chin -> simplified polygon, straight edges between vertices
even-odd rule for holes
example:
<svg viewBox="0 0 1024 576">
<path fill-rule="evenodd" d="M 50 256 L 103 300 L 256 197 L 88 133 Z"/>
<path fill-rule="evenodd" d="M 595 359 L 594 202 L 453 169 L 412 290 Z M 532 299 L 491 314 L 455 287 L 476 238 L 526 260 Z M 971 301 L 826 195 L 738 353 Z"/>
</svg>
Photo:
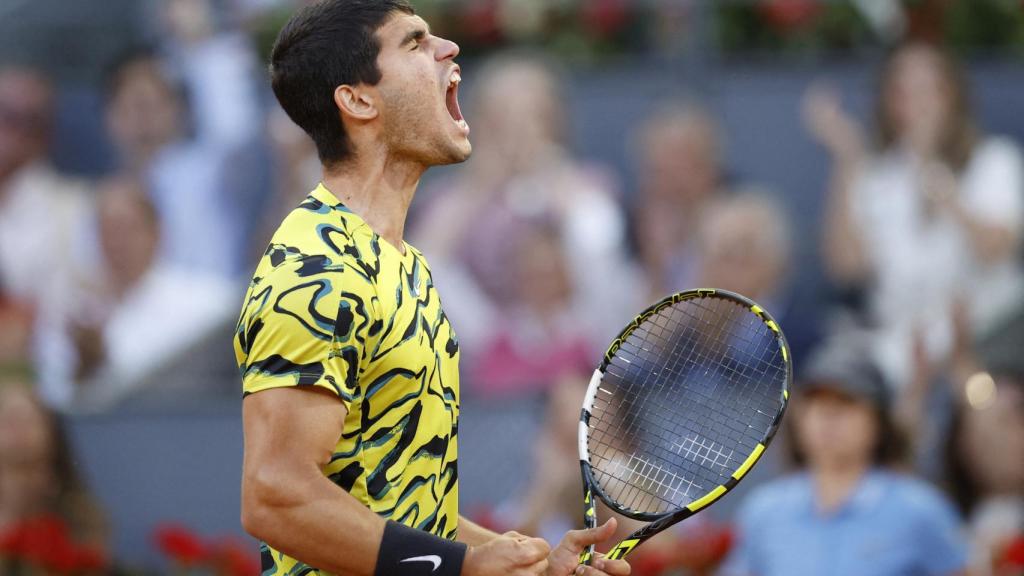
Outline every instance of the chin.
<svg viewBox="0 0 1024 576">
<path fill-rule="evenodd" d="M 467 137 L 458 141 L 451 142 L 441 150 L 439 156 L 429 165 L 448 165 L 461 163 L 467 160 L 471 156 L 472 150 L 472 145 Z"/>
</svg>

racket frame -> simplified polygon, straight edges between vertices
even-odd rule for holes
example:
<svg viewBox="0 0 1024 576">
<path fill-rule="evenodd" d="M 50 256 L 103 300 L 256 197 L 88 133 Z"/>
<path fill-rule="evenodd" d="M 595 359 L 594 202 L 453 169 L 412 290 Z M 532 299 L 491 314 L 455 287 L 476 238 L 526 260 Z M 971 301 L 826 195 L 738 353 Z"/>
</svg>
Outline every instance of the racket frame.
<svg viewBox="0 0 1024 576">
<path fill-rule="evenodd" d="M 584 491 L 584 528 L 597 527 L 595 495 L 614 511 L 628 518 L 649 523 L 633 532 L 609 551 L 605 558 L 620 559 L 625 557 L 644 541 L 667 528 L 692 516 L 718 500 L 737 485 L 759 459 L 775 435 L 787 407 L 793 375 L 789 346 L 777 322 L 761 307 L 745 296 L 727 290 L 703 288 L 675 293 L 652 305 L 639 314 L 618 335 L 607 350 L 600 365 L 591 378 L 581 411 L 578 434 L 580 465 Z M 727 481 L 684 507 L 668 513 L 648 513 L 625 508 L 606 495 L 594 478 L 589 460 L 588 433 L 594 400 L 606 370 L 619 348 L 632 332 L 642 325 L 646 319 L 665 308 L 686 300 L 709 297 L 731 300 L 745 307 L 761 319 L 777 338 L 786 367 L 786 378 L 780 395 L 781 407 L 762 439 Z M 580 555 L 580 563 L 590 565 L 595 551 L 592 544 Z"/>
</svg>

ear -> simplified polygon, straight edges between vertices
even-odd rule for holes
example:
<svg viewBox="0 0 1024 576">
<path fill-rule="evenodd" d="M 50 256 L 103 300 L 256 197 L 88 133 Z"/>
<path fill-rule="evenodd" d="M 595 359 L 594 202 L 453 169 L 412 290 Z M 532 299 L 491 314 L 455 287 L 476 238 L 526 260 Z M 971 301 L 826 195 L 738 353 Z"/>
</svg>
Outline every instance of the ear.
<svg viewBox="0 0 1024 576">
<path fill-rule="evenodd" d="M 333 95 L 336 106 L 344 116 L 357 120 L 366 121 L 376 118 L 379 113 L 376 103 L 375 93 L 371 90 L 364 86 L 339 85 L 335 90 Z"/>
</svg>

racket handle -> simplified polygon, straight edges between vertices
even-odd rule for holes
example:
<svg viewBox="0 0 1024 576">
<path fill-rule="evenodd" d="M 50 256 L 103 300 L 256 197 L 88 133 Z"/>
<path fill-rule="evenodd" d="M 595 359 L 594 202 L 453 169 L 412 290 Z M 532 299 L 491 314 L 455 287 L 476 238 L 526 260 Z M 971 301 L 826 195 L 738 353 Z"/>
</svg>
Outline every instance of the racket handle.
<svg viewBox="0 0 1024 576">
<path fill-rule="evenodd" d="M 584 529 L 594 528 L 597 526 L 596 511 L 592 491 L 589 485 L 586 484 L 584 494 Z M 595 546 L 591 544 L 584 549 L 580 556 L 580 564 L 590 566 L 594 553 Z"/>
</svg>

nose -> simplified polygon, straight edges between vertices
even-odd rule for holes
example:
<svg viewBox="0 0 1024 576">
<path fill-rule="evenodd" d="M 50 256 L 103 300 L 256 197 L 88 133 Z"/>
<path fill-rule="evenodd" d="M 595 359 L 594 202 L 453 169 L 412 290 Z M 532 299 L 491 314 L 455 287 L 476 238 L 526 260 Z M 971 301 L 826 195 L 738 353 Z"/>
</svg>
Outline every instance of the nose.
<svg viewBox="0 0 1024 576">
<path fill-rule="evenodd" d="M 435 56 L 438 61 L 442 61 L 448 59 L 454 59 L 460 52 L 460 48 L 455 42 L 442 38 L 438 37 L 438 47 L 435 53 Z"/>
</svg>

